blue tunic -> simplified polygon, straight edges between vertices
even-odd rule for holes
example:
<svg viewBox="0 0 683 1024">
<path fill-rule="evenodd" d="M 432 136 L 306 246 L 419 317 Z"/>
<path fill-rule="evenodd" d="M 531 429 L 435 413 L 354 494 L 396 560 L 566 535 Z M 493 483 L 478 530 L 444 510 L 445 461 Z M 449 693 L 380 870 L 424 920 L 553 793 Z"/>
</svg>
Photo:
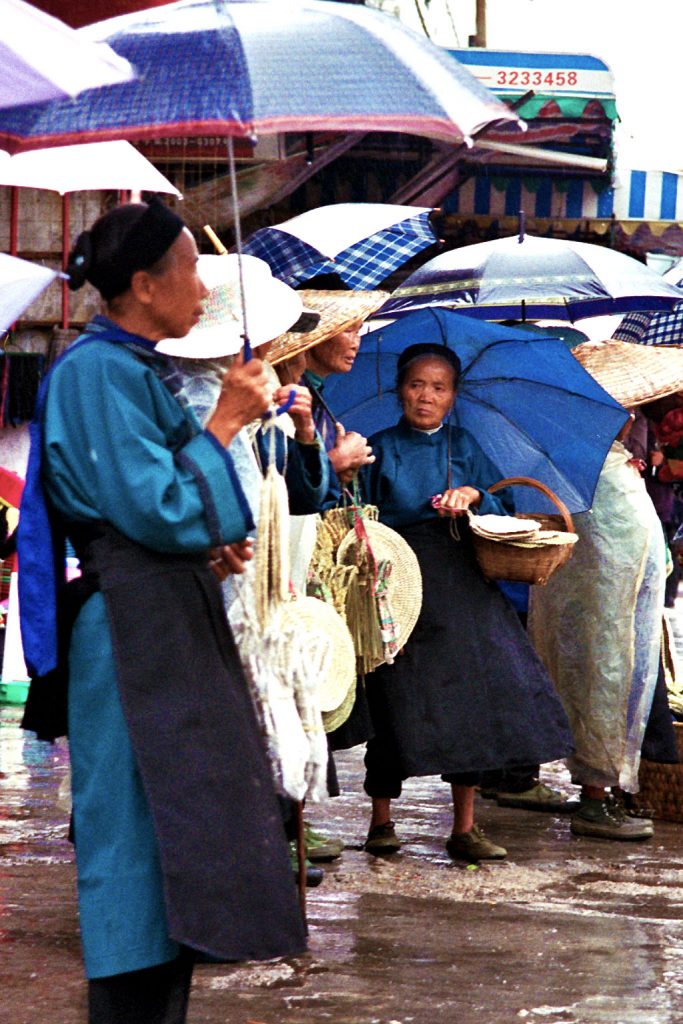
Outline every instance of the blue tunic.
<svg viewBox="0 0 683 1024">
<path fill-rule="evenodd" d="M 413 429 L 403 420 L 397 425 L 369 438 L 377 461 L 361 470 L 363 497 L 378 507 L 380 520 L 400 533 L 415 552 L 422 573 L 423 601 L 419 618 L 401 656 L 391 665 L 382 665 L 365 680 L 375 737 L 373 743 L 384 769 L 399 778 L 436 774 L 452 775 L 555 760 L 573 749 L 567 720 L 548 675 L 529 642 L 516 614 L 497 586 L 484 580 L 476 562 L 465 516 L 457 520 L 460 540 L 451 535 L 449 520 L 439 517 L 430 499 L 450 487 L 471 486 L 481 491 L 481 513 L 505 514 L 513 508 L 505 489 L 492 495 L 485 490 L 503 476 L 465 429 L 444 426 L 432 434 Z M 373 792 L 374 796 L 392 796 L 386 779 L 387 792 Z"/>
<path fill-rule="evenodd" d="M 43 482 L 51 502 L 67 522 L 106 521 L 127 538 L 152 551 L 178 555 L 202 553 L 215 545 L 240 541 L 253 527 L 252 515 L 228 452 L 183 409 L 153 370 L 122 345 L 95 339 L 56 365 L 50 383 L 44 418 Z M 143 968 L 174 958 L 179 948 L 169 935 L 157 839 L 119 696 L 110 628 L 103 594 L 95 593 L 82 608 L 72 634 L 69 663 L 69 728 L 80 913 L 86 973 L 90 979 Z M 85 331 L 91 335 L 118 329 L 100 318 Z M 119 341 L 145 342 L 118 330 Z M 163 646 L 163 635 L 153 639 Z"/>
<path fill-rule="evenodd" d="M 450 487 L 471 486 L 478 488 L 482 495 L 479 507 L 481 513 L 508 514 L 514 509 L 508 490 L 488 495 L 486 488 L 502 479 L 502 474 L 482 450 L 473 436 L 465 428 L 444 426 L 431 433 L 411 428 L 403 418 L 397 426 L 378 432 L 369 439 L 376 461 L 360 470 L 359 479 L 366 500 L 380 508 L 380 520 L 392 528 L 438 518 L 430 499 Z"/>
</svg>

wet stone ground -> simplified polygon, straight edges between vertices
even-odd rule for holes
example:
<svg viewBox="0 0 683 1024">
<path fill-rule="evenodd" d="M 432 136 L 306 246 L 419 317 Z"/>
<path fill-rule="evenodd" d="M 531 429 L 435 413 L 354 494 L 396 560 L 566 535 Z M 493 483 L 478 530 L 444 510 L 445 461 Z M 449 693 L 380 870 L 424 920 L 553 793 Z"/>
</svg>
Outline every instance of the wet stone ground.
<svg viewBox="0 0 683 1024">
<path fill-rule="evenodd" d="M 643 843 L 619 843 L 571 837 L 568 817 L 501 808 L 478 797 L 477 818 L 486 831 L 509 849 L 508 861 L 474 867 L 450 862 L 443 845 L 450 825 L 448 788 L 436 779 L 412 780 L 393 809 L 404 850 L 390 859 L 374 859 L 361 850 L 367 827 L 367 803 L 362 791 L 362 752 L 357 749 L 337 756 L 343 796 L 309 808 L 306 815 L 317 826 L 346 840 L 343 858 L 325 868 L 324 884 L 308 893 L 309 953 L 301 958 L 265 964 L 199 967 L 195 973 L 189 1024 L 571 1024 L 681 1024 L 683 1020 L 683 826 L 658 821 L 654 839 Z M 75 893 L 75 873 L 65 811 L 58 806 L 58 791 L 69 761 L 66 746 L 40 744 L 19 729 L 20 708 L 3 707 L 0 716 L 0 1024 L 82 1024 L 86 1019 Z M 544 780 L 572 792 L 562 765 L 544 765 Z"/>
</svg>

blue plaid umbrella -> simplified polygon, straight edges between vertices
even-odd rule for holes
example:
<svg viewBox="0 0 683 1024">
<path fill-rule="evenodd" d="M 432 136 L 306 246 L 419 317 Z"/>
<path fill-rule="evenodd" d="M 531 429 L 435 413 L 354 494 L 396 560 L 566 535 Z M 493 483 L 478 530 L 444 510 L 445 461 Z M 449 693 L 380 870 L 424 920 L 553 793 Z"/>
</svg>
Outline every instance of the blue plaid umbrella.
<svg viewBox="0 0 683 1024">
<path fill-rule="evenodd" d="M 679 260 L 662 275 L 662 280 L 680 290 L 680 306 L 671 311 L 628 313 L 623 317 L 612 337 L 618 340 L 639 344 L 654 345 L 683 345 L 683 260 Z"/>
<path fill-rule="evenodd" d="M 396 423 L 400 414 L 395 388 L 396 365 L 399 352 L 417 340 L 442 344 L 452 349 L 461 359 L 462 373 L 452 421 L 470 430 L 505 477 L 528 476 L 547 485 L 563 500 L 572 513 L 590 509 L 599 474 L 612 442 L 629 415 L 581 365 L 561 339 L 552 336 L 493 324 L 439 308 L 420 310 L 365 336 L 351 371 L 331 376 L 325 387 L 325 400 L 346 428 L 368 435 Z M 515 503 L 520 511 L 543 511 L 544 497 L 526 487 L 515 488 Z"/>
<path fill-rule="evenodd" d="M 639 313 L 629 313 L 624 316 L 612 337 L 618 340 L 647 345 L 683 345 L 683 309 L 671 312 Z"/>
<path fill-rule="evenodd" d="M 139 79 L 124 85 L 86 91 L 77 100 L 43 104 L 0 112 L 0 146 L 10 150 L 123 138 L 132 140 L 214 135 L 250 137 L 261 133 L 315 131 L 397 131 L 461 141 L 491 122 L 520 120 L 451 55 L 389 15 L 357 5 L 314 0 L 285 3 L 270 0 L 181 0 L 179 2 L 114 18 L 79 31 L 87 38 L 105 42 L 134 66 Z"/>
<path fill-rule="evenodd" d="M 336 273 L 350 289 L 372 289 L 411 258 L 437 241 L 429 219 L 431 209 L 387 204 L 349 203 L 320 207 L 275 226 L 259 229 L 243 242 L 243 251 L 264 260 L 269 264 L 274 275 L 291 286 L 305 282 L 320 274 Z"/>
</svg>

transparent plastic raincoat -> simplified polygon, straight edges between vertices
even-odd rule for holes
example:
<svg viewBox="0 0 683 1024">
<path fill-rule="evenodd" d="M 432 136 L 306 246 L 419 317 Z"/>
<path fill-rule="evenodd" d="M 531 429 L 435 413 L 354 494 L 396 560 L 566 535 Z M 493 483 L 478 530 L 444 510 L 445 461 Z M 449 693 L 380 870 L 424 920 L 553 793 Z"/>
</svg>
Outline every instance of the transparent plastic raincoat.
<svg viewBox="0 0 683 1024">
<path fill-rule="evenodd" d="M 660 653 L 665 575 L 665 547 L 662 527 L 642 479 L 627 462 L 632 457 L 621 442 L 615 441 L 602 468 L 591 511 L 573 517 L 579 540 L 570 561 L 551 578 L 545 587 L 531 587 L 528 629 L 533 642 L 557 687 L 572 729 L 577 752 L 567 761 L 574 783 L 607 787 L 617 785 L 629 792 L 637 792 L 640 749 L 656 683 Z"/>
</svg>

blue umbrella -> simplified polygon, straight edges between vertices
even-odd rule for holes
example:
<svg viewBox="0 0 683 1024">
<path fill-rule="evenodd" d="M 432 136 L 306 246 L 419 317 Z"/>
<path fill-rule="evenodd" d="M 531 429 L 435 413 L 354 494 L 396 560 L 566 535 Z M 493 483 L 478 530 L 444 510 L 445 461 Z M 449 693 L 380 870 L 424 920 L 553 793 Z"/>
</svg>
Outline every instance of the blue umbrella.
<svg viewBox="0 0 683 1024">
<path fill-rule="evenodd" d="M 627 419 L 627 413 L 578 362 L 561 339 L 483 322 L 438 307 L 416 312 L 363 337 L 361 348 L 351 372 L 331 378 L 325 389 L 325 398 L 345 427 L 369 435 L 396 422 L 400 414 L 395 388 L 396 358 L 405 347 L 416 342 L 434 342 L 448 346 L 460 356 L 462 375 L 452 421 L 470 431 L 506 477 L 527 476 L 547 485 L 574 513 L 590 509 L 596 484 L 609 447 Z M 533 489 L 516 487 L 515 500 L 520 511 L 557 511 Z"/>
<path fill-rule="evenodd" d="M 438 241 L 430 222 L 431 208 L 405 206 L 390 204 L 357 202 L 333 204 L 313 209 L 279 224 L 258 229 L 244 241 L 243 251 L 266 261 L 276 277 L 293 287 L 320 274 L 336 274 L 347 287 L 353 289 L 372 289 L 412 257 Z"/>
<path fill-rule="evenodd" d="M 565 239 L 543 238 L 526 235 L 503 238 L 450 250 L 428 261 L 408 277 L 376 315 L 396 318 L 414 310 L 432 305 L 446 306 L 474 317 L 499 320 L 578 319 L 638 310 L 668 310 L 681 300 L 681 292 L 650 267 L 627 255 L 602 246 Z"/>
<path fill-rule="evenodd" d="M 183 0 L 179 2 L 114 18 L 78 31 L 86 38 L 105 42 L 134 66 L 139 79 L 125 85 L 88 91 L 75 100 L 14 109 L 0 115 L 0 146 L 12 150 L 123 138 L 132 140 L 201 136 L 253 136 L 261 133 L 320 131 L 395 131 L 435 136 L 458 142 L 496 120 L 519 123 L 519 119 L 449 54 L 390 15 L 351 4 L 313 0 L 285 3 L 268 0 Z"/>
</svg>

